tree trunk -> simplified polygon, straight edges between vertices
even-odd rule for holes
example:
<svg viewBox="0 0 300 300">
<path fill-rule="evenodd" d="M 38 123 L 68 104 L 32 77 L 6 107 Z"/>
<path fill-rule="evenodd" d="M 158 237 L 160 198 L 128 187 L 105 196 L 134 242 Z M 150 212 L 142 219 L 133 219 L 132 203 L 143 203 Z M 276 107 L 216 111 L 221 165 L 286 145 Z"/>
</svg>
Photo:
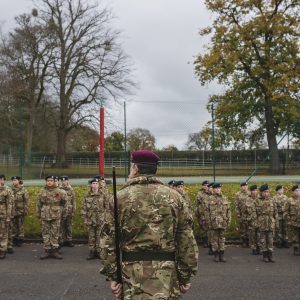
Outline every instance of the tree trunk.
<svg viewBox="0 0 300 300">
<path fill-rule="evenodd" d="M 67 135 L 67 131 L 63 128 L 60 127 L 57 132 L 57 139 L 58 137 L 57 144 L 57 151 L 56 164 L 54 164 L 58 167 L 67 167 L 66 158 L 66 147 Z"/>
<path fill-rule="evenodd" d="M 266 99 L 265 111 L 266 125 L 266 131 L 269 150 L 270 156 L 270 172 L 273 174 L 279 174 L 280 172 L 280 160 L 278 147 L 276 138 L 277 132 L 274 121 L 274 118 L 271 105 L 268 104 L 270 103 L 269 99 Z"/>
</svg>

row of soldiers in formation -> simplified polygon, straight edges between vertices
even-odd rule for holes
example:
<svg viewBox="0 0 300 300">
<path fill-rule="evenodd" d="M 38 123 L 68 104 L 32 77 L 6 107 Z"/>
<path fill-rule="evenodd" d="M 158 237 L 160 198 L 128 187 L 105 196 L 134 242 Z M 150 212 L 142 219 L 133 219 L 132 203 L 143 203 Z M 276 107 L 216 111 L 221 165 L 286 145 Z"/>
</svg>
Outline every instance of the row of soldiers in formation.
<svg viewBox="0 0 300 300">
<path fill-rule="evenodd" d="M 41 225 L 41 229 L 43 241 L 44 252 L 39 259 L 53 258 L 62 259 L 60 248 L 62 246 L 74 247 L 72 240 L 72 224 L 76 209 L 76 196 L 74 191 L 69 182 L 68 176 L 63 176 L 59 177 L 50 175 L 45 178 L 46 184 L 44 188 L 39 192 L 36 206 L 36 213 Z M 0 259 L 6 258 L 6 253 L 10 254 L 14 253 L 13 246 L 21 246 L 24 239 L 24 220 L 29 210 L 29 198 L 28 193 L 20 177 L 16 176 L 11 177 L 12 187 L 5 185 L 5 174 L 0 175 Z M 85 223 L 88 227 L 89 245 L 90 252 L 87 259 L 91 259 L 99 257 L 99 225 L 101 222 L 101 216 L 104 208 L 102 205 L 104 198 L 108 204 L 109 195 L 104 178 L 100 176 L 96 176 L 89 181 L 90 189 L 84 198 L 81 213 Z"/>
<path fill-rule="evenodd" d="M 275 234 L 279 246 L 288 247 L 288 227 L 292 234 L 294 254 L 299 256 L 300 224 L 300 187 L 296 185 L 292 187 L 292 197 L 288 198 L 284 193 L 284 186 L 276 186 L 276 195 L 271 198 L 268 185 L 263 185 L 259 187 L 252 185 L 249 192 L 247 182 L 242 182 L 240 191 L 236 195 L 235 204 L 242 242 L 243 246 L 250 246 L 254 255 L 262 253 L 264 262 L 273 262 L 273 238 Z M 76 196 L 69 182 L 68 176 L 51 176 L 45 178 L 46 184 L 38 196 L 36 208 L 37 215 L 40 221 L 44 247 L 45 252 L 40 256 L 41 259 L 50 258 L 62 258 L 59 250 L 61 246 L 73 247 L 72 238 L 72 223 L 76 208 Z M 225 248 L 225 233 L 231 222 L 231 213 L 230 204 L 227 199 L 222 193 L 222 187 L 220 183 L 211 183 L 204 181 L 201 188 L 196 197 L 196 208 L 195 215 L 201 228 L 204 246 L 207 245 L 216 262 L 225 262 L 224 254 Z M 5 177 L 2 173 L 0 177 L 0 258 L 4 258 L 6 253 L 13 253 L 13 245 L 21 246 L 24 239 L 24 218 L 28 214 L 29 204 L 28 193 L 22 184 L 20 176 L 12 176 L 12 189 L 5 185 Z M 84 198 L 81 209 L 81 214 L 88 229 L 89 251 L 88 259 L 98 258 L 101 250 L 100 232 L 104 217 L 103 213 L 108 207 L 111 196 L 106 187 L 105 179 L 99 175 L 89 181 L 90 188 Z M 184 189 L 184 182 L 172 180 L 167 184 L 183 196 L 190 212 L 190 223 L 194 222 L 190 199 Z"/>
<path fill-rule="evenodd" d="M 263 184 L 259 188 L 255 185 L 250 186 L 249 191 L 247 182 L 242 182 L 240 191 L 235 194 L 235 206 L 243 247 L 251 247 L 253 256 L 263 254 L 263 262 L 274 262 L 273 255 L 273 251 L 274 237 L 277 241 L 278 247 L 289 247 L 288 232 L 290 232 L 292 238 L 293 250 L 294 255 L 300 255 L 299 249 L 300 235 L 300 186 L 295 184 L 292 188 L 292 194 L 289 199 L 284 193 L 284 188 L 281 184 L 276 187 L 276 195 L 272 197 L 268 184 Z M 204 244 L 208 244 L 210 248 L 210 254 L 214 254 L 216 262 L 223 261 L 222 257 L 225 247 L 225 232 L 230 225 L 230 206 L 226 197 L 222 194 L 220 184 L 212 183 L 205 181 L 202 184 L 202 190 L 197 193 L 196 200 L 196 216 L 202 230 Z"/>
</svg>

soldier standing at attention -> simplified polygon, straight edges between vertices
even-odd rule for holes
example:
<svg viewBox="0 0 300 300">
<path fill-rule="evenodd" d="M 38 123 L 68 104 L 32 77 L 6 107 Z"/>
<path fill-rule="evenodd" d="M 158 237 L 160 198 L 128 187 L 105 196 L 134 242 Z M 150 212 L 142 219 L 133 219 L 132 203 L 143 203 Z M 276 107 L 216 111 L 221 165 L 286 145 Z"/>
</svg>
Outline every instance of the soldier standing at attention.
<svg viewBox="0 0 300 300">
<path fill-rule="evenodd" d="M 11 176 L 12 184 L 12 192 L 14 203 L 14 207 L 13 230 L 13 239 L 14 245 L 18 246 L 18 247 L 22 246 L 22 245 L 24 238 L 24 224 L 25 216 L 28 214 L 29 210 L 29 195 L 27 191 L 22 184 L 24 184 L 23 183 L 20 176 L 13 176 L 12 178 Z"/>
<path fill-rule="evenodd" d="M 244 220 L 242 214 L 242 210 L 244 203 L 248 197 L 249 196 L 248 189 L 248 185 L 246 181 L 240 184 L 241 188 L 239 192 L 237 192 L 235 198 L 235 202 L 237 218 L 239 224 L 241 241 L 243 247 L 248 247 L 249 245 L 249 239 L 247 230 L 246 226 L 247 222 L 244 222 Z"/>
<path fill-rule="evenodd" d="M 123 285 L 124 299 L 181 299 L 181 293 L 185 293 L 191 286 L 190 277 L 197 272 L 198 251 L 187 209 L 182 196 L 174 190 L 164 185 L 160 180 L 155 177 L 159 157 L 153 152 L 146 150 L 140 150 L 132 153 L 129 180 L 118 193 L 118 215 L 120 227 L 120 246 L 122 254 L 122 270 L 123 284 L 117 283 L 114 230 L 114 220 L 112 212 L 109 222 L 105 226 L 107 230 L 106 234 L 107 238 L 105 252 L 101 258 L 104 266 L 101 272 L 111 280 L 111 288 L 116 297 L 120 297 Z"/>
<path fill-rule="evenodd" d="M 231 214 L 230 205 L 226 197 L 222 193 L 221 189 L 222 185 L 219 183 L 214 183 L 212 187 L 213 189 L 213 195 L 210 196 L 210 200 L 208 206 L 211 230 L 211 238 L 212 250 L 215 256 L 214 261 L 217 262 L 226 262 L 224 257 L 225 247 L 225 233 L 226 229 L 230 226 L 231 218 Z"/>
<path fill-rule="evenodd" d="M 1 174 L 0 177 L 0 259 L 4 259 L 6 255 L 8 243 L 8 233 L 9 227 L 12 217 L 13 202 L 11 193 L 11 189 L 6 186 L 5 185 L 5 179 L 6 179 L 4 174 Z"/>
<path fill-rule="evenodd" d="M 72 224 L 76 209 L 76 196 L 74 191 L 69 182 L 69 177 L 67 176 L 61 176 L 59 179 L 61 182 L 60 188 L 65 191 L 67 195 L 67 199 L 65 215 L 62 219 L 61 232 L 61 237 L 62 245 L 65 246 L 70 247 L 74 247 L 74 245 L 72 241 Z"/>
<path fill-rule="evenodd" d="M 285 248 L 289 248 L 288 241 L 287 226 L 287 222 L 285 216 L 286 215 L 284 210 L 285 210 L 288 199 L 288 198 L 284 193 L 284 188 L 282 185 L 278 185 L 277 187 L 276 185 L 276 194 L 272 199 L 275 203 L 277 208 L 278 214 L 278 218 L 279 226 L 277 230 L 276 229 L 275 238 L 277 243 L 277 247 L 280 248 L 284 247 Z"/>
<path fill-rule="evenodd" d="M 257 216 L 256 211 L 257 191 L 257 186 L 253 184 L 250 188 L 250 193 L 248 197 L 245 201 L 243 206 L 241 210 L 245 226 L 248 230 L 249 234 L 249 245 L 252 250 L 252 254 L 255 255 L 259 254 L 259 250 L 257 236 Z"/>
<path fill-rule="evenodd" d="M 104 221 L 104 213 L 108 208 L 109 204 L 109 200 L 107 192 L 99 187 L 99 179 L 95 178 L 89 181 L 90 185 L 90 189 L 84 198 L 82 205 L 81 212 L 84 222 L 88 228 L 88 232 L 89 254 L 87 260 L 99 258 L 100 252 L 100 236 Z"/>
<path fill-rule="evenodd" d="M 295 255 L 299 256 L 300 254 L 300 222 L 300 186 L 295 184 L 292 188 L 292 197 L 289 198 L 286 204 L 285 211 L 286 217 L 290 230 L 292 234 L 292 242 L 294 255 Z"/>
<path fill-rule="evenodd" d="M 41 190 L 38 196 L 36 210 L 38 219 L 40 220 L 45 253 L 40 256 L 40 259 L 44 259 L 52 257 L 58 259 L 62 259 L 62 256 L 58 253 L 59 245 L 59 239 L 60 235 L 61 225 L 62 212 L 65 207 L 67 201 L 66 195 L 62 190 L 58 188 L 55 182 L 55 176 L 50 175 L 45 178 L 46 182 L 46 186 Z"/>
<path fill-rule="evenodd" d="M 210 195 L 208 186 L 210 182 L 206 180 L 202 182 L 202 186 L 201 190 L 197 193 L 196 198 L 196 214 L 201 231 L 201 234 L 204 248 L 208 248 L 208 226 L 207 221 L 205 217 L 205 212 L 207 204 L 207 200 Z"/>
<path fill-rule="evenodd" d="M 273 259 L 273 240 L 275 229 L 278 227 L 277 210 L 276 204 L 271 200 L 269 188 L 266 183 L 259 188 L 260 194 L 259 200 L 258 200 L 256 208 L 257 218 L 257 223 L 259 232 L 260 240 L 260 245 L 262 249 L 263 259 L 264 262 L 275 262 Z"/>
</svg>

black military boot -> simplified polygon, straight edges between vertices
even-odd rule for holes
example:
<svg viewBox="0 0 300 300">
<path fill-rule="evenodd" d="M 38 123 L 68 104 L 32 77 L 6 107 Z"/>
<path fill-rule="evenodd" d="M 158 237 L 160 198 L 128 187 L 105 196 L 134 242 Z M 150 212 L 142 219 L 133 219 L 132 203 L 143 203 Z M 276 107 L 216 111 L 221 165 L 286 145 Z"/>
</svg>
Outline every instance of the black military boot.
<svg viewBox="0 0 300 300">
<path fill-rule="evenodd" d="M 4 251 L 0 251 L 0 259 L 4 259 L 6 256 L 6 252 Z"/>
<path fill-rule="evenodd" d="M 293 249 L 293 253 L 295 256 L 299 256 L 300 255 L 299 250 L 300 249 L 296 246 L 294 246 Z"/>
<path fill-rule="evenodd" d="M 252 249 L 252 255 L 257 255 L 257 250 L 256 249 Z"/>
<path fill-rule="evenodd" d="M 213 253 L 212 248 L 210 244 L 209 247 L 208 255 L 212 256 L 210 255 L 214 255 L 214 251 Z"/>
<path fill-rule="evenodd" d="M 219 261 L 221 262 L 225 262 L 223 263 L 227 262 L 225 258 L 224 257 L 224 251 L 220 251 L 219 254 Z"/>
<path fill-rule="evenodd" d="M 45 250 L 45 251 L 40 257 L 41 260 L 43 260 L 51 257 L 51 250 Z"/>
<path fill-rule="evenodd" d="M 242 246 L 243 248 L 247 248 L 248 247 L 246 238 L 242 238 Z"/>
<path fill-rule="evenodd" d="M 208 248 L 209 247 L 208 243 L 208 239 L 205 235 L 205 237 L 203 237 L 203 246 L 204 248 Z"/>
<path fill-rule="evenodd" d="M 23 239 L 17 239 L 17 244 L 16 245 L 17 247 L 21 247 L 24 241 Z"/>
<path fill-rule="evenodd" d="M 286 248 L 290 248 L 289 243 L 287 240 L 284 240 L 283 243 L 283 247 Z"/>
<path fill-rule="evenodd" d="M 262 252 L 263 256 L 263 261 L 267 263 L 268 261 L 269 263 L 268 255 L 268 251 L 264 251 Z"/>
<path fill-rule="evenodd" d="M 13 241 L 13 246 L 18 246 L 18 242 L 19 242 L 18 238 L 15 238 L 14 236 Z"/>
<path fill-rule="evenodd" d="M 72 241 L 65 241 L 64 244 L 65 246 L 70 247 L 74 247 L 74 245 Z"/>
<path fill-rule="evenodd" d="M 95 251 L 94 250 L 90 250 L 88 257 L 85 259 L 90 260 L 97 258 L 95 256 Z"/>
<path fill-rule="evenodd" d="M 214 253 L 214 262 L 219 262 L 219 253 L 220 252 L 216 251 Z"/>
<path fill-rule="evenodd" d="M 7 253 L 11 254 L 15 253 L 14 252 L 13 248 L 7 248 Z"/>
<path fill-rule="evenodd" d="M 272 256 L 272 251 L 268 251 L 268 261 L 274 263 L 275 261 Z"/>
</svg>

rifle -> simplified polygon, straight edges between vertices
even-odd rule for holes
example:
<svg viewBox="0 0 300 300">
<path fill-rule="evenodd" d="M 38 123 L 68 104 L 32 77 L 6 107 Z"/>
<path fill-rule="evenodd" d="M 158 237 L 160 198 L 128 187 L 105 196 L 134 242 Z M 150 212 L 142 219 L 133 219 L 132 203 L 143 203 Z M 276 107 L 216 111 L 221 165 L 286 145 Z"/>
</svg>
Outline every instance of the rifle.
<svg viewBox="0 0 300 300">
<path fill-rule="evenodd" d="M 120 239 L 120 230 L 118 214 L 118 202 L 116 188 L 116 174 L 115 167 L 113 167 L 113 189 L 114 207 L 114 211 L 115 231 L 115 245 L 116 257 L 117 277 L 117 282 L 121 284 L 122 284 L 122 277 L 121 262 L 121 258 Z M 123 288 L 122 286 L 121 296 L 121 300 L 123 300 L 124 299 Z"/>
</svg>

